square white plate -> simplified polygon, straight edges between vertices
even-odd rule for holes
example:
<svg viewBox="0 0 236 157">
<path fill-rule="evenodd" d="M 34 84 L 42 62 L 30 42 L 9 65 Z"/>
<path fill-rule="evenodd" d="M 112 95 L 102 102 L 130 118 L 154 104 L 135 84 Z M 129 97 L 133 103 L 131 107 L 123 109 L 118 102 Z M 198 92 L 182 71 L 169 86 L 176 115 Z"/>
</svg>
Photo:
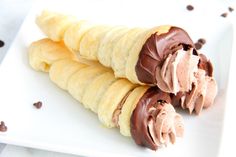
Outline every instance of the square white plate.
<svg viewBox="0 0 236 157">
<path fill-rule="evenodd" d="M 61 152 L 89 156 L 173 156 L 190 156 L 194 157 L 205 156 L 217 156 L 221 140 L 226 101 L 226 95 L 233 42 L 233 33 L 235 26 L 227 19 L 219 16 L 228 7 L 221 1 L 199 1 L 190 3 L 196 8 L 190 12 L 185 8 L 189 1 L 181 0 L 174 2 L 170 0 L 162 1 L 155 0 L 151 1 L 146 0 L 140 1 L 126 1 L 92 0 L 84 1 L 80 0 L 59 2 L 53 1 L 49 2 L 45 1 L 36 2 L 23 24 L 14 42 L 0 67 L 0 120 L 4 121 L 8 127 L 8 131 L 4 133 L 0 133 L 0 141 L 6 143 Z M 185 112 L 180 111 L 184 118 L 185 124 L 185 134 L 183 139 L 178 140 L 174 146 L 170 145 L 166 148 L 161 149 L 155 152 L 136 146 L 131 138 L 124 137 L 119 133 L 118 129 L 108 129 L 102 126 L 98 120 L 95 114 L 85 109 L 67 93 L 55 86 L 49 79 L 47 74 L 33 71 L 28 64 L 27 49 L 30 43 L 43 37 L 42 34 L 34 23 L 35 17 L 44 8 L 71 14 L 76 16 L 80 19 L 87 19 L 99 23 L 120 24 L 132 26 L 153 26 L 165 24 L 172 24 L 185 28 L 194 41 L 202 37 L 208 41 L 201 51 L 207 55 L 213 63 L 215 68 L 215 76 L 217 80 L 219 91 L 214 104 L 208 109 L 203 111 L 200 116 L 189 115 Z M 35 109 L 32 104 L 39 100 L 43 102 L 43 107 L 39 110 Z"/>
</svg>

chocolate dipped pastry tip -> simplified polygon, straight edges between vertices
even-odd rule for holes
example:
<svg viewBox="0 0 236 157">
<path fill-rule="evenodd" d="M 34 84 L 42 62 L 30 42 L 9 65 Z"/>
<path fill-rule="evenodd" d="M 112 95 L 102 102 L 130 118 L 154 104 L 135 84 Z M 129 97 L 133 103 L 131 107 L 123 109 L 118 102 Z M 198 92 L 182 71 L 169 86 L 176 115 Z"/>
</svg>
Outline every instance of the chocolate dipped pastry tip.
<svg viewBox="0 0 236 157">
<path fill-rule="evenodd" d="M 131 121 L 131 134 L 136 143 L 137 144 L 142 146 L 147 147 L 153 150 L 156 150 L 161 147 L 165 146 L 169 143 L 175 144 L 176 137 L 182 137 L 184 130 L 183 120 L 181 116 L 177 113 L 171 104 L 169 103 L 170 99 L 170 96 L 156 88 L 152 87 L 147 91 L 139 101 L 137 105 L 132 114 Z"/>
<path fill-rule="evenodd" d="M 192 41 L 186 32 L 180 28 L 172 27 L 168 32 L 160 35 L 157 33 L 153 34 L 148 38 L 143 47 L 139 55 L 138 61 L 136 65 L 136 72 L 139 80 L 148 84 L 155 84 L 163 91 L 173 94 L 172 98 L 172 102 L 174 106 L 179 105 L 184 109 L 188 109 L 190 114 L 194 111 L 198 114 L 200 114 L 201 110 L 208 107 L 213 104 L 215 98 L 217 93 L 217 84 L 213 75 L 213 66 L 210 60 L 203 54 L 202 54 L 195 49 Z"/>
<path fill-rule="evenodd" d="M 182 50 L 188 52 L 189 52 L 189 48 L 193 46 L 193 42 L 187 33 L 182 29 L 177 27 L 171 26 L 173 27 L 169 27 L 168 31 L 160 33 L 158 29 L 145 41 L 139 54 L 139 57 L 135 68 L 137 76 L 140 82 L 148 84 L 154 84 L 159 85 L 159 80 L 163 80 L 166 78 L 157 78 L 158 74 L 156 74 L 161 72 L 156 70 L 158 69 L 157 68 L 161 69 L 164 64 L 165 60 L 171 55 L 178 52 L 178 50 Z M 169 89 L 161 89 L 165 91 L 171 90 Z"/>
</svg>

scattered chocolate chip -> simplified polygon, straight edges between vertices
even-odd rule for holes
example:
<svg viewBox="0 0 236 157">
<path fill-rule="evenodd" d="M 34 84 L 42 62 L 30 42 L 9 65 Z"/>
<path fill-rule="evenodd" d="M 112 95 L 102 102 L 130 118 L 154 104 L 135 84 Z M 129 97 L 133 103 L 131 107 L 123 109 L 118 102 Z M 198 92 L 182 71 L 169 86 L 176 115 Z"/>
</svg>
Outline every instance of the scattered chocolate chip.
<svg viewBox="0 0 236 157">
<path fill-rule="evenodd" d="M 200 42 L 203 46 L 206 42 L 207 41 L 203 38 L 200 38 L 198 41 L 199 44 Z"/>
<path fill-rule="evenodd" d="M 40 101 L 37 102 L 32 105 L 34 106 L 38 109 L 40 109 L 42 106 L 42 102 Z"/>
<path fill-rule="evenodd" d="M 230 7 L 228 7 L 228 9 L 230 12 L 234 11 L 234 8 Z"/>
<path fill-rule="evenodd" d="M 194 44 L 196 49 L 198 50 L 202 48 L 202 44 L 198 42 Z"/>
<path fill-rule="evenodd" d="M 0 41 L 0 47 L 3 47 L 4 45 L 4 43 L 1 39 Z"/>
<path fill-rule="evenodd" d="M 0 126 L 0 132 L 6 132 L 7 131 L 7 127 L 3 121 L 1 121 Z"/>
<path fill-rule="evenodd" d="M 228 14 L 227 13 L 224 13 L 220 15 L 225 18 L 225 16 L 226 18 Z"/>
<path fill-rule="evenodd" d="M 187 10 L 191 11 L 195 8 L 191 5 L 187 5 L 186 9 L 187 7 Z"/>
</svg>

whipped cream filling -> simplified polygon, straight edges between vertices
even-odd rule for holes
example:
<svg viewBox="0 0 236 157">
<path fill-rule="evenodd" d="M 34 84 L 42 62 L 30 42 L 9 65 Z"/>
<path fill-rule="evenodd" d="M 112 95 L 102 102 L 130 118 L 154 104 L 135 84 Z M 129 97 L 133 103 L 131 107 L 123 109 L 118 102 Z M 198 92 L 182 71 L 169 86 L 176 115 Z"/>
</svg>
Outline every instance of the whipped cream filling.
<svg viewBox="0 0 236 157">
<path fill-rule="evenodd" d="M 151 107 L 149 110 L 152 116 L 149 119 L 148 123 L 148 127 L 149 133 L 153 141 L 157 146 L 158 147 L 166 146 L 169 142 L 170 143 L 174 144 L 176 140 L 176 137 L 182 137 L 183 135 L 184 130 L 183 121 L 182 117 L 177 113 L 176 114 L 175 110 L 171 104 L 165 103 L 158 103 L 157 107 Z"/>
<path fill-rule="evenodd" d="M 212 77 L 207 76 L 205 70 L 199 69 L 198 68 L 198 72 L 195 73 L 196 80 L 197 81 L 193 83 L 193 88 L 189 95 L 188 93 L 186 96 L 185 102 L 183 108 L 187 108 L 191 114 L 192 113 L 194 109 L 196 113 L 199 114 L 203 108 L 206 108 L 213 104 L 215 96 L 216 96 L 217 92 L 217 85 L 215 79 Z"/>
<path fill-rule="evenodd" d="M 198 67 L 199 57 L 195 55 L 193 55 L 193 49 L 186 50 L 182 49 L 178 50 L 173 54 L 169 54 L 165 60 L 161 68 L 158 66 L 156 69 L 156 78 L 158 87 L 165 92 L 177 94 L 177 92 L 181 91 L 186 92 L 190 91 L 192 87 L 192 83 L 195 79 L 194 74 L 197 71 Z"/>
<path fill-rule="evenodd" d="M 172 104 L 176 104 L 180 105 L 183 109 L 188 109 L 191 114 L 194 110 L 198 115 L 204 107 L 205 108 L 213 104 L 215 97 L 217 93 L 217 85 L 215 80 L 212 76 L 208 74 L 207 70 L 200 68 L 212 63 L 205 58 L 201 66 L 199 66 L 200 57 L 204 57 L 203 55 L 199 57 L 200 56 L 193 55 L 193 48 L 186 51 L 184 49 L 180 49 L 174 53 L 168 55 L 161 67 L 157 66 L 156 71 L 157 75 L 156 76 L 157 84 L 161 90 L 169 93 L 173 93 L 175 98 L 172 98 Z"/>
<path fill-rule="evenodd" d="M 213 104 L 215 98 L 217 94 L 217 85 L 216 81 L 213 77 L 206 75 L 206 71 L 202 69 L 198 69 L 198 70 L 194 75 L 196 79 L 194 83 L 193 81 L 193 86 L 191 91 L 187 92 L 180 92 L 172 97 L 172 104 L 174 104 L 174 106 L 180 105 L 183 109 L 188 109 L 190 114 L 194 111 L 197 113 L 195 114 L 199 114 L 203 108 L 206 108 Z"/>
</svg>

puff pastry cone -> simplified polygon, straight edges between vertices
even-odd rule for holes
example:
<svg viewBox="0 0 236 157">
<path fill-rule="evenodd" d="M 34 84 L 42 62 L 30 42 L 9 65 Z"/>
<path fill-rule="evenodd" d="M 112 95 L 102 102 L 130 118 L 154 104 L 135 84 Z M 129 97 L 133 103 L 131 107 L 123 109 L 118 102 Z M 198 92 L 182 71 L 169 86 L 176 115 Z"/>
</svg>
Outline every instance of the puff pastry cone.
<svg viewBox="0 0 236 157">
<path fill-rule="evenodd" d="M 77 21 L 74 17 L 47 11 L 43 11 L 40 16 L 36 17 L 36 22 L 40 29 L 51 39 L 55 41 L 64 41 L 65 45 L 78 56 L 91 60 L 99 61 L 103 65 L 112 68 L 116 77 L 121 78 L 126 78 L 133 83 L 142 85 L 146 84 L 159 87 L 163 92 L 173 93 L 174 104 L 189 109 L 190 114 L 194 109 L 198 115 L 201 110 L 213 104 L 217 91 L 217 85 L 213 75 L 213 67 L 211 63 L 206 57 L 195 50 L 194 45 L 190 37 L 183 29 L 173 26 L 167 25 L 151 28 L 130 28 L 122 26 L 95 25 L 85 21 Z"/>
<path fill-rule="evenodd" d="M 171 100 L 169 94 L 163 92 L 156 87 L 142 86 L 135 85 L 126 79 L 116 78 L 111 70 L 104 67 L 99 64 L 88 62 L 86 64 L 76 58 L 74 54 L 66 48 L 62 42 L 55 42 L 49 39 L 42 39 L 31 44 L 29 48 L 29 63 L 34 70 L 39 71 L 48 72 L 51 80 L 62 89 L 67 91 L 86 108 L 90 109 L 97 114 L 102 124 L 109 128 L 116 127 L 120 129 L 120 133 L 125 136 L 131 136 L 137 144 L 155 150 L 170 143 L 174 143 L 177 137 L 182 137 L 184 129 L 182 117 L 178 114 L 170 103 Z"/>
</svg>

